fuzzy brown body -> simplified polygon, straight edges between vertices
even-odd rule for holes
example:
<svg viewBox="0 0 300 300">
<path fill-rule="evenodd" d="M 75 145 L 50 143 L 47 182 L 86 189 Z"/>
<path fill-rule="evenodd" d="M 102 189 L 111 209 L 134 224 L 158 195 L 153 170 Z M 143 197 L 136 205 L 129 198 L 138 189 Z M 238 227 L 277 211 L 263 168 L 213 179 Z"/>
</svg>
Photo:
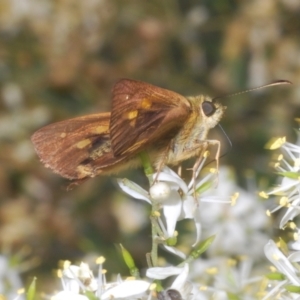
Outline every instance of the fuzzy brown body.
<svg viewBox="0 0 300 300">
<path fill-rule="evenodd" d="M 78 181 L 99 175 L 104 175 L 118 172 L 124 169 L 140 166 L 139 152 L 147 151 L 153 163 L 157 168 L 165 164 L 175 165 L 189 158 L 198 156 L 202 149 L 202 144 L 207 142 L 207 135 L 209 130 L 218 124 L 224 111 L 225 107 L 204 96 L 190 97 L 184 97 L 174 92 L 157 87 L 144 82 L 126 79 L 121 79 L 114 87 L 112 91 L 112 113 L 102 113 L 83 116 L 52 124 L 38 130 L 32 137 L 32 141 L 39 156 L 44 164 L 55 172 L 71 180 Z"/>
</svg>

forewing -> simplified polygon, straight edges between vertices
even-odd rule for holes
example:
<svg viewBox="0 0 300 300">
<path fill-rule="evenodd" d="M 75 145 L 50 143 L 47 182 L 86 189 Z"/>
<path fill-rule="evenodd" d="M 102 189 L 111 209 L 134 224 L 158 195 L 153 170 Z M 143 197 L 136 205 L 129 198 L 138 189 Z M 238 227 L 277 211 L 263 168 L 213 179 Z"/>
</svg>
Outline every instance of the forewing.
<svg viewBox="0 0 300 300">
<path fill-rule="evenodd" d="M 154 143 L 165 137 L 170 138 L 176 134 L 190 113 L 190 104 L 186 98 L 174 92 L 154 86 L 144 82 L 126 79 L 122 79 L 113 86 L 112 95 L 112 108 L 110 124 L 110 133 L 113 152 L 116 157 L 125 154 L 134 154 L 144 149 L 149 145 Z"/>
<path fill-rule="evenodd" d="M 86 165 L 97 164 L 98 170 L 118 161 L 114 157 L 110 147 L 109 125 L 110 113 L 103 113 L 101 114 L 94 114 L 71 119 L 65 121 L 54 123 L 42 128 L 33 134 L 31 139 L 34 145 L 36 151 L 42 162 L 48 167 L 60 175 L 69 179 L 79 179 L 96 175 L 92 173 L 92 168 L 85 168 Z"/>
</svg>

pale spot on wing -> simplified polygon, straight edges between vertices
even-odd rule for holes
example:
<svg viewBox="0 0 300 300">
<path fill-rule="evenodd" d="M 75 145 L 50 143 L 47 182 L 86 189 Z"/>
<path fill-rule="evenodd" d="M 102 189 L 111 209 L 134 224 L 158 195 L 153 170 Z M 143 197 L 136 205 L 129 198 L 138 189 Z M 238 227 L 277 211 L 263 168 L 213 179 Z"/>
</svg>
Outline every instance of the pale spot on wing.
<svg viewBox="0 0 300 300">
<path fill-rule="evenodd" d="M 91 144 L 91 140 L 89 139 L 85 139 L 81 141 L 77 143 L 76 142 L 76 147 L 80 149 L 82 149 L 86 147 Z"/>
<path fill-rule="evenodd" d="M 145 109 L 149 109 L 152 105 L 151 99 L 150 101 L 148 98 L 144 98 L 141 103 L 141 108 Z"/>
<path fill-rule="evenodd" d="M 130 126 L 134 128 L 136 123 L 136 119 L 132 119 L 134 120 L 131 120 L 129 124 L 130 124 Z"/>
<path fill-rule="evenodd" d="M 76 169 L 77 175 L 78 175 L 78 179 L 80 179 L 84 178 L 88 176 L 89 177 L 94 177 L 93 170 L 91 166 L 89 165 L 78 165 Z"/>
<path fill-rule="evenodd" d="M 107 132 L 108 130 L 108 126 L 102 126 L 100 125 L 98 126 L 93 129 L 93 133 L 98 134 L 102 134 Z"/>
<path fill-rule="evenodd" d="M 61 138 L 65 138 L 67 134 L 65 133 L 67 132 L 62 132 L 60 135 Z"/>
<path fill-rule="evenodd" d="M 131 111 L 126 113 L 126 118 L 130 120 L 131 120 L 135 119 L 138 115 L 138 111 L 136 110 Z"/>
</svg>

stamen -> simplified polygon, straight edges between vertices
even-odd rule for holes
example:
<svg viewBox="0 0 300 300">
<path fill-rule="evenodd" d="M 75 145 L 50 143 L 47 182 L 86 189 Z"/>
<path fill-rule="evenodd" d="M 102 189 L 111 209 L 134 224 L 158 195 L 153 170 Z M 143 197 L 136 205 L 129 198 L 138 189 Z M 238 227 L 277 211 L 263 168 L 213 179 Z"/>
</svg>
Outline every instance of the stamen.
<svg viewBox="0 0 300 300">
<path fill-rule="evenodd" d="M 209 268 L 205 270 L 207 274 L 212 275 L 216 275 L 218 273 L 218 269 L 215 267 L 211 267 L 213 268 Z"/>
<path fill-rule="evenodd" d="M 286 137 L 282 137 L 280 138 L 276 138 L 276 139 L 274 138 L 269 141 L 265 147 L 268 149 L 273 150 L 280 148 L 286 141 Z"/>
<path fill-rule="evenodd" d="M 259 191 L 259 196 L 265 199 L 268 199 L 269 197 L 269 196 L 266 192 L 262 191 L 260 193 Z"/>
<path fill-rule="evenodd" d="M 105 261 L 106 260 L 105 257 L 101 256 L 96 259 L 96 264 L 103 264 Z"/>
<path fill-rule="evenodd" d="M 281 197 L 279 201 L 279 204 L 283 207 L 287 206 L 285 207 L 287 207 L 289 203 L 288 198 L 284 196 L 285 197 Z"/>
<path fill-rule="evenodd" d="M 293 239 L 296 241 L 298 241 L 299 237 L 298 233 L 294 233 L 293 235 Z"/>
<path fill-rule="evenodd" d="M 237 191 L 236 193 L 231 196 L 231 206 L 235 206 L 236 202 L 237 198 L 238 200 L 239 194 Z"/>
</svg>

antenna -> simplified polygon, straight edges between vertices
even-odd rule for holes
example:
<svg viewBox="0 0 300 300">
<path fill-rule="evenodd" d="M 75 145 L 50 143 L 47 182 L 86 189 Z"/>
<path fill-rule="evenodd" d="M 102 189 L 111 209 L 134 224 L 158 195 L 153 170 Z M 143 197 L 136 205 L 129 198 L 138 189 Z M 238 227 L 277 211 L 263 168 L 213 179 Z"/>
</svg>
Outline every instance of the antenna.
<svg viewBox="0 0 300 300">
<path fill-rule="evenodd" d="M 226 98 L 242 94 L 250 92 L 261 89 L 274 86 L 288 84 L 292 84 L 292 82 L 285 80 L 278 80 L 271 83 L 257 87 L 253 88 L 238 92 L 231 94 L 227 94 L 220 96 L 218 96 L 212 99 L 212 101 L 216 101 L 214 100 L 221 98 Z"/>
</svg>

